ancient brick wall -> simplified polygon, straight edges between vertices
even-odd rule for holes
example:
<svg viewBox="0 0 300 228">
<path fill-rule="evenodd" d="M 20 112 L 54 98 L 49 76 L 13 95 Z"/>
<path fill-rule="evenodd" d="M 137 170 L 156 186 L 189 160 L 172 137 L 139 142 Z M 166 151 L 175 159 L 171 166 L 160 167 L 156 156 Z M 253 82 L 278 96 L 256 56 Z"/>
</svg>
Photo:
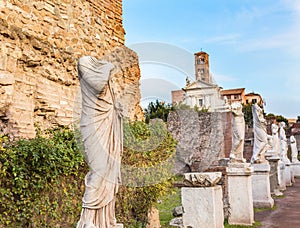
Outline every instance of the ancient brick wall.
<svg viewBox="0 0 300 228">
<path fill-rule="evenodd" d="M 142 111 L 139 105 L 140 94 L 139 89 L 139 82 L 140 74 L 137 55 L 124 47 L 124 31 L 122 24 L 122 0 L 45 0 L 41 1 L 27 0 L 0 0 L 0 128 L 1 132 L 23 137 L 35 137 L 35 124 L 40 125 L 43 129 L 55 125 L 68 125 L 72 123 L 74 107 L 74 102 L 77 98 L 79 83 L 77 77 L 77 59 L 84 55 L 90 55 L 100 58 L 110 53 L 110 58 L 122 63 L 115 75 L 116 86 L 119 91 L 118 95 L 125 105 L 125 113 L 132 119 L 142 117 Z M 114 55 L 119 53 L 122 55 L 123 61 Z M 117 47 L 123 47 L 122 51 L 114 49 Z M 128 93 L 120 91 L 129 88 Z"/>
<path fill-rule="evenodd" d="M 178 141 L 177 150 L 177 172 L 181 173 L 190 171 L 195 172 L 202 172 L 208 169 L 219 165 L 219 160 L 229 156 L 232 142 L 231 141 L 231 113 L 198 113 L 192 110 L 178 110 L 178 111 L 170 113 L 168 120 L 168 127 L 174 138 Z"/>
</svg>

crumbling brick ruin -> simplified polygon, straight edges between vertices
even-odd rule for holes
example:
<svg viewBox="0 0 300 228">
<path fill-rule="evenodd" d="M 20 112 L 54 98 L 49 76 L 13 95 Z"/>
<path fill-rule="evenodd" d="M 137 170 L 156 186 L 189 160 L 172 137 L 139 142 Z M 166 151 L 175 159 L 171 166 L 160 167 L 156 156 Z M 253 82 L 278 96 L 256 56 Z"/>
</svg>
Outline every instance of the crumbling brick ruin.
<svg viewBox="0 0 300 228">
<path fill-rule="evenodd" d="M 122 0 L 45 0 L 41 1 L 29 0 L 0 0 L 0 129 L 0 133 L 8 133 L 16 137 L 23 137 L 30 138 L 35 136 L 35 123 L 43 129 L 53 126 L 67 125 L 71 124 L 73 120 L 74 102 L 77 96 L 79 83 L 77 77 L 77 59 L 84 55 L 91 55 L 99 58 L 113 51 L 115 55 L 122 54 L 121 69 L 115 76 L 116 86 L 119 91 L 119 97 L 125 105 L 125 113 L 132 119 L 142 119 L 142 111 L 139 105 L 140 96 L 139 87 L 140 74 L 137 55 L 132 51 L 124 47 L 124 31 L 122 23 Z M 125 100 L 120 92 L 130 86 L 130 89 Z M 122 50 L 114 49 L 120 46 Z"/>
</svg>

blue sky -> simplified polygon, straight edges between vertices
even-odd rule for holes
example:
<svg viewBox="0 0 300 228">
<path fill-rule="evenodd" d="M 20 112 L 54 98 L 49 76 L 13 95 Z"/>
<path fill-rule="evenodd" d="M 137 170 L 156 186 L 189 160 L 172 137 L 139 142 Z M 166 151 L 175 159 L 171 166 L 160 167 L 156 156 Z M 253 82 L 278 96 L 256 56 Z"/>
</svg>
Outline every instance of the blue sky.
<svg viewBox="0 0 300 228">
<path fill-rule="evenodd" d="M 157 47 L 162 51 L 174 46 L 174 53 L 181 53 L 185 54 L 183 58 L 193 63 L 193 53 L 203 50 L 210 55 L 210 70 L 217 84 L 225 89 L 245 87 L 247 92 L 256 92 L 261 94 L 266 102 L 265 112 L 292 118 L 296 118 L 300 113 L 300 1 L 295 0 L 167 0 L 123 0 L 123 21 L 126 34 L 126 45 L 139 52 L 141 48 L 135 44 L 144 44 L 149 47 L 149 42 L 158 42 L 163 46 L 152 45 L 147 51 L 151 53 Z M 152 94 L 143 94 L 143 97 L 147 96 L 152 97 L 156 95 L 164 99 L 160 94 L 164 92 L 170 95 L 170 90 L 183 87 L 185 83 L 185 71 L 192 77 L 188 69 L 174 66 L 177 62 L 170 65 L 158 57 L 151 59 L 147 56 L 145 62 L 141 56 L 142 87 L 151 87 Z M 182 56 L 177 55 L 177 60 Z"/>
</svg>

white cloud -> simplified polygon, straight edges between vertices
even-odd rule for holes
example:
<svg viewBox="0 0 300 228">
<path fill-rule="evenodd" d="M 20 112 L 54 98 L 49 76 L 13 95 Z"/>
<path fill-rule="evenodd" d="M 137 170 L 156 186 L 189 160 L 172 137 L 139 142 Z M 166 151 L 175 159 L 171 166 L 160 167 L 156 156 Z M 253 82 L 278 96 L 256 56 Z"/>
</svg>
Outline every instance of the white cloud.
<svg viewBox="0 0 300 228">
<path fill-rule="evenodd" d="M 225 43 L 227 44 L 236 42 L 241 36 L 240 34 L 236 33 L 234 34 L 226 34 L 218 36 L 212 37 L 209 38 L 204 40 L 203 42 L 208 43 Z"/>
</svg>

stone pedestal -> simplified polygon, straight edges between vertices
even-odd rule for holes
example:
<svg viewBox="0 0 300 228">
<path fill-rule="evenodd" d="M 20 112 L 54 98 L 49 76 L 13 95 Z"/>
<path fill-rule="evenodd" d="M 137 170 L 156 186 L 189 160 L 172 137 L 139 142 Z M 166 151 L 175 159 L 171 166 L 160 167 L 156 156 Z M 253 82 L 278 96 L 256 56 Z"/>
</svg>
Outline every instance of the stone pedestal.
<svg viewBox="0 0 300 228">
<path fill-rule="evenodd" d="M 216 186 L 212 187 L 183 187 L 181 190 L 182 205 L 184 210 L 183 217 L 183 227 L 195 227 L 216 228 L 220 228 L 224 227 L 223 223 L 224 223 L 223 207 L 222 194 L 222 186 Z"/>
<path fill-rule="evenodd" d="M 291 180 L 292 184 L 295 183 L 295 178 L 293 165 L 291 162 Z"/>
<path fill-rule="evenodd" d="M 294 176 L 295 177 L 300 177 L 300 162 L 295 162 L 297 163 L 292 163 L 293 170 Z"/>
<path fill-rule="evenodd" d="M 278 167 L 278 163 L 280 159 L 280 157 L 278 156 L 269 156 L 271 157 L 266 157 L 269 163 L 270 167 L 270 190 L 271 194 L 280 195 L 278 194 L 282 195 L 279 192 L 279 182 Z"/>
<path fill-rule="evenodd" d="M 292 176 L 291 163 L 285 163 L 285 179 L 286 177 L 285 182 L 287 187 L 292 186 Z"/>
<path fill-rule="evenodd" d="M 123 224 L 119 223 L 117 223 L 115 228 L 124 228 Z"/>
<path fill-rule="evenodd" d="M 279 190 L 284 191 L 286 190 L 286 178 L 285 165 L 280 159 L 278 162 L 278 171 L 279 177 L 278 175 L 279 185 Z"/>
<path fill-rule="evenodd" d="M 274 201 L 271 196 L 270 187 L 270 178 L 269 180 L 270 166 L 268 162 L 266 163 L 252 164 L 252 166 L 254 170 L 252 177 L 252 182 L 253 202 L 253 206 L 257 208 L 272 208 L 274 204 Z"/>
<path fill-rule="evenodd" d="M 249 163 L 243 163 L 231 164 L 230 162 L 227 168 L 228 186 L 229 210 L 229 216 L 228 220 L 229 224 L 234 225 L 252 225 L 254 222 L 254 217 L 253 204 L 252 191 L 251 176 L 253 169 Z"/>
</svg>

